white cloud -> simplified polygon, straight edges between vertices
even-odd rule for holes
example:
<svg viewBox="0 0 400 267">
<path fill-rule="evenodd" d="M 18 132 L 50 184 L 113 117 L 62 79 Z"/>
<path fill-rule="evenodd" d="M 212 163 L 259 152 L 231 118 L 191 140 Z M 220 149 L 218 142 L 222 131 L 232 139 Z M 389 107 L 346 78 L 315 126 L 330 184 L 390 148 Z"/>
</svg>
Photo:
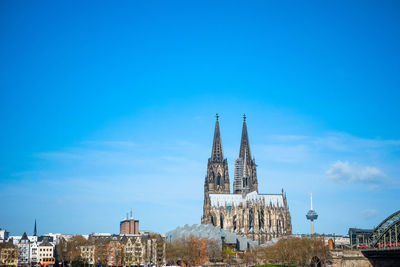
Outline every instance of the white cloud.
<svg viewBox="0 0 400 267">
<path fill-rule="evenodd" d="M 332 180 L 342 182 L 380 182 L 386 176 L 384 172 L 379 169 L 375 167 L 369 166 L 364 166 L 356 164 L 352 164 L 347 161 L 341 161 L 339 160 L 334 163 L 330 169 L 326 171 L 327 177 Z"/>
</svg>

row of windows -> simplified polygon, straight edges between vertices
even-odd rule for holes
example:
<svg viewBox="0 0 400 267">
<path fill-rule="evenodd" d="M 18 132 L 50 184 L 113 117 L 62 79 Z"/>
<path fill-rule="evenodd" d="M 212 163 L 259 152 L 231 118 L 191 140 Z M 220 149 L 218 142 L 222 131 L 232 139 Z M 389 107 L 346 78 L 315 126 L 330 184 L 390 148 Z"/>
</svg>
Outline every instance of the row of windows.
<svg viewBox="0 0 400 267">
<path fill-rule="evenodd" d="M 249 225 L 248 223 L 249 231 L 254 225 L 254 216 L 252 211 L 250 211 L 249 214 Z M 276 226 L 277 230 L 284 228 L 284 220 L 282 217 L 282 220 L 278 219 L 276 219 Z M 264 219 L 263 212 L 261 212 L 261 216 L 259 216 L 259 229 L 264 228 Z M 233 224 L 234 232 L 237 228 L 237 221 L 236 214 L 233 218 Z M 223 230 L 224 226 L 224 218 L 221 214 L 220 219 L 220 223 L 219 225 Z M 216 226 L 216 222 L 214 216 L 211 216 L 211 223 L 215 226 Z M 269 218 L 268 221 L 268 227 L 271 227 L 272 223 L 271 222 L 271 218 Z"/>
<path fill-rule="evenodd" d="M 52 251 L 52 248 L 47 248 L 46 249 L 42 248 L 44 249 L 40 248 L 40 251 Z"/>
<path fill-rule="evenodd" d="M 54 263 L 55 259 L 53 258 L 43 258 L 42 261 L 44 263 Z"/>
<path fill-rule="evenodd" d="M 53 255 L 50 254 L 46 254 L 48 253 L 44 254 L 42 254 L 41 252 L 40 257 L 51 256 Z"/>
</svg>

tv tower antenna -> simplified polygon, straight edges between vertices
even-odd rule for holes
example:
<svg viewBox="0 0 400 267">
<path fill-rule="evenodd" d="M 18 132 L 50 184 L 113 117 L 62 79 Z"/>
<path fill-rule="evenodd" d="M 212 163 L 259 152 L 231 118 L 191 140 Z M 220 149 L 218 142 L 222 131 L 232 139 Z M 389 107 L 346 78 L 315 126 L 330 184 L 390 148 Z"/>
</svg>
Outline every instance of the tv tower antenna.
<svg viewBox="0 0 400 267">
<path fill-rule="evenodd" d="M 311 235 L 313 235 L 314 231 L 314 219 L 315 221 L 318 217 L 318 214 L 313 210 L 312 203 L 312 191 L 310 194 L 310 198 L 311 204 L 310 209 L 306 215 L 306 218 L 311 221 Z"/>
</svg>

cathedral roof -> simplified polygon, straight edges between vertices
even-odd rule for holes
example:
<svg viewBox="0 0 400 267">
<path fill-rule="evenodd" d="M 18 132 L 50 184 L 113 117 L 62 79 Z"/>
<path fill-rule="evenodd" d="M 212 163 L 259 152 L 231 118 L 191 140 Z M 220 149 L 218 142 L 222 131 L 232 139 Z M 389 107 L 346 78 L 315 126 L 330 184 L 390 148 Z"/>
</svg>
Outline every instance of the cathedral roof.
<svg viewBox="0 0 400 267">
<path fill-rule="evenodd" d="M 233 206 L 237 206 L 248 201 L 253 202 L 260 202 L 264 201 L 265 205 L 271 204 L 277 207 L 283 207 L 284 205 L 283 198 L 283 194 L 259 194 L 255 191 L 254 191 L 244 196 L 241 194 L 209 194 L 211 206 L 223 206 L 228 205 Z"/>
</svg>

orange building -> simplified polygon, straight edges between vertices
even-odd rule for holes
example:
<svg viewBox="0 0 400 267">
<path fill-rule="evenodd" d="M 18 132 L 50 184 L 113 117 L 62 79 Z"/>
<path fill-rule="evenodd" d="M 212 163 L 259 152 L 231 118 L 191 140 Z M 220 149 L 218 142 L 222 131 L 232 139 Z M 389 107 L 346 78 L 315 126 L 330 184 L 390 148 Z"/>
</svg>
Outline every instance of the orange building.
<svg viewBox="0 0 400 267">
<path fill-rule="evenodd" d="M 110 267 L 117 266 L 121 266 L 121 245 L 117 238 L 113 238 L 107 246 L 107 266 Z"/>
</svg>

